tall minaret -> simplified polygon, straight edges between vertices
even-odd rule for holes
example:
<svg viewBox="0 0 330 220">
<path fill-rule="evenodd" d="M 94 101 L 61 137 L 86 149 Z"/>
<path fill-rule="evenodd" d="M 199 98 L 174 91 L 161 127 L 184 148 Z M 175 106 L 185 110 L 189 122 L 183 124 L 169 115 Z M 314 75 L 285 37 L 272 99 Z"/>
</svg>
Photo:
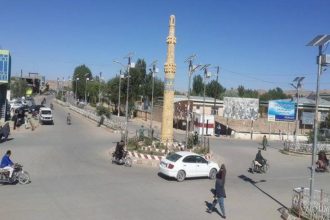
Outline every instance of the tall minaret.
<svg viewBox="0 0 330 220">
<path fill-rule="evenodd" d="M 167 38 L 168 49 L 167 50 L 167 58 L 166 62 L 164 66 L 165 76 L 165 81 L 163 109 L 162 119 L 161 136 L 161 142 L 165 144 L 173 144 L 173 125 L 174 103 L 174 81 L 176 69 L 175 58 L 175 46 L 176 42 L 175 31 L 175 16 L 171 14 L 169 24 L 169 35 Z"/>
</svg>

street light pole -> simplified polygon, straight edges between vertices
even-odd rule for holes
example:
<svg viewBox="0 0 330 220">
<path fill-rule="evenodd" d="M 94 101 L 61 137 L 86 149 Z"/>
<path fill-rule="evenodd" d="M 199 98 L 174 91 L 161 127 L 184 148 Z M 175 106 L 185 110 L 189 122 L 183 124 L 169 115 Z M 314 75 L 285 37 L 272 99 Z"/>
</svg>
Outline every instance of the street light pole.
<svg viewBox="0 0 330 220">
<path fill-rule="evenodd" d="M 155 75 L 158 71 L 156 67 L 157 60 L 156 62 L 155 60 L 152 64 L 152 70 L 151 68 L 152 78 L 152 91 L 151 102 L 150 119 L 150 126 L 151 138 L 153 138 L 153 127 L 152 129 L 153 125 L 153 103 L 154 87 L 154 81 Z"/>
<path fill-rule="evenodd" d="M 203 95 L 203 107 L 202 124 L 202 139 L 203 147 L 205 147 L 204 135 L 204 131 L 205 117 L 205 100 L 206 84 L 206 78 L 210 78 L 209 77 L 207 69 L 209 65 L 210 66 L 209 64 L 205 65 L 200 69 L 204 70 L 203 79 L 204 88 Z"/>
<path fill-rule="evenodd" d="M 314 192 L 314 182 L 315 162 L 315 158 L 317 147 L 317 143 L 318 123 L 318 115 L 319 95 L 319 85 L 320 77 L 322 73 L 322 60 L 323 50 L 323 46 L 329 43 L 330 39 L 330 35 L 320 35 L 316 37 L 311 41 L 311 42 L 306 45 L 309 46 L 317 46 L 319 50 L 319 52 L 317 58 L 318 69 L 317 76 L 316 97 L 315 103 L 314 128 L 313 130 L 314 134 L 312 153 L 311 171 L 310 186 L 310 204 L 312 200 Z M 325 64 L 327 63 L 323 64 L 323 65 L 327 65 Z"/>
<path fill-rule="evenodd" d="M 185 147 L 186 149 L 188 145 L 189 133 L 190 128 L 189 123 L 191 118 L 190 111 L 190 98 L 191 82 L 191 78 L 192 74 L 202 65 L 193 66 L 193 60 L 195 59 L 196 55 L 194 54 L 187 58 L 185 62 L 189 62 L 188 71 L 188 83 L 187 100 L 187 106 L 186 123 L 186 139 Z"/>
<path fill-rule="evenodd" d="M 293 88 L 294 87 L 296 89 L 297 93 L 297 100 L 296 104 L 297 102 L 296 115 L 296 119 L 294 135 L 294 147 L 296 151 L 297 143 L 297 136 L 299 128 L 299 96 L 300 98 L 299 92 L 299 88 L 301 88 L 301 84 L 302 80 L 306 77 L 297 77 L 292 81 L 297 83 L 296 84 L 295 86 L 292 82 L 291 84 Z"/>
<path fill-rule="evenodd" d="M 76 83 L 75 94 L 75 98 L 77 101 L 77 84 L 79 80 L 79 78 L 76 78 Z"/>
<path fill-rule="evenodd" d="M 118 113 L 117 115 L 119 118 L 120 114 L 120 105 L 121 91 L 121 83 L 122 73 L 120 69 L 119 81 L 119 85 L 118 98 Z"/>
<path fill-rule="evenodd" d="M 213 114 L 216 115 L 216 94 L 214 97 L 214 101 Z M 216 68 L 217 70 L 217 74 L 216 81 L 218 84 L 219 72 L 220 67 L 218 66 Z M 217 94 L 220 92 L 217 90 L 216 93 Z"/>
<path fill-rule="evenodd" d="M 89 80 L 88 76 L 85 81 L 85 104 L 87 104 L 87 81 Z"/>
<path fill-rule="evenodd" d="M 100 76 L 99 79 L 99 86 L 98 97 L 98 101 L 100 105 L 100 92 L 101 82 L 102 72 L 100 72 L 99 75 Z"/>
</svg>

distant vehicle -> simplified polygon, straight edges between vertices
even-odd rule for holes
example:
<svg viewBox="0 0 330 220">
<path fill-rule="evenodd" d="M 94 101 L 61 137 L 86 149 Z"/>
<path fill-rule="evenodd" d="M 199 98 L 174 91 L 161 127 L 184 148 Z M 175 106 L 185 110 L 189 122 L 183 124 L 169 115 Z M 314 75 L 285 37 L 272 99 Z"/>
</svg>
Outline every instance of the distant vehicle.
<svg viewBox="0 0 330 220">
<path fill-rule="evenodd" d="M 39 109 L 42 107 L 46 107 L 43 105 L 34 105 L 30 106 L 28 112 L 29 110 L 29 114 L 30 113 L 36 112 L 39 113 Z"/>
<path fill-rule="evenodd" d="M 52 112 L 53 111 L 49 108 L 45 107 L 41 107 L 39 111 L 39 122 L 40 124 L 44 124 L 48 123 L 50 124 L 54 124 Z"/>
<path fill-rule="evenodd" d="M 177 152 L 170 154 L 165 158 L 161 160 L 159 167 L 159 172 L 167 176 L 177 178 L 177 181 L 181 182 L 187 177 L 208 177 L 211 179 L 215 179 L 218 172 L 220 168 L 217 163 L 210 161 L 206 160 L 205 158 L 200 155 L 191 152 L 181 151 L 182 152 Z"/>
</svg>

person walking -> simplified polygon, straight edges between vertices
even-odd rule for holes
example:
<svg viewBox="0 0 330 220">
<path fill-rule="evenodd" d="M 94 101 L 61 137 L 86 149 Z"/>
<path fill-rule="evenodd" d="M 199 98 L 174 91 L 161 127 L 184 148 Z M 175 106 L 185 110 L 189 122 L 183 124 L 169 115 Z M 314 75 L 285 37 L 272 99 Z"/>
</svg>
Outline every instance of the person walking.
<svg viewBox="0 0 330 220">
<path fill-rule="evenodd" d="M 263 151 L 264 149 L 266 152 L 266 148 L 268 144 L 268 141 L 265 134 L 263 137 L 262 143 L 263 147 Z"/>
<path fill-rule="evenodd" d="M 226 198 L 225 187 L 224 189 L 225 184 L 226 172 L 226 168 L 224 164 L 222 164 L 218 173 L 216 177 L 215 188 L 214 196 L 214 200 L 211 208 L 207 210 L 208 213 L 212 213 L 218 201 L 221 210 L 222 216 L 225 220 L 226 218 L 226 217 L 224 205 L 224 198 Z"/>
</svg>

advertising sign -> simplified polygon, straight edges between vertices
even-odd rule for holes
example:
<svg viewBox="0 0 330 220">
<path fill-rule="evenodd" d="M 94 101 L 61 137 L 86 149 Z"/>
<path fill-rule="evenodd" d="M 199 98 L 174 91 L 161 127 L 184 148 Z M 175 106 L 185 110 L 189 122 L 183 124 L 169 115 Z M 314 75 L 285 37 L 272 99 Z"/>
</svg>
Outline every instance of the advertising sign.
<svg viewBox="0 0 330 220">
<path fill-rule="evenodd" d="M 302 124 L 309 125 L 313 125 L 314 123 L 314 117 L 315 113 L 311 112 L 303 112 L 302 115 Z"/>
<path fill-rule="evenodd" d="M 258 99 L 248 98 L 225 97 L 224 98 L 224 106 L 223 117 L 228 118 L 242 120 L 246 119 L 249 120 L 255 120 L 258 118 L 259 106 L 259 101 Z"/>
<path fill-rule="evenodd" d="M 0 50 L 0 82 L 3 83 L 8 83 L 8 82 L 10 78 L 10 55 L 8 50 Z"/>
<path fill-rule="evenodd" d="M 295 102 L 282 100 L 270 100 L 268 106 L 268 121 L 294 121 L 295 119 Z"/>
</svg>

